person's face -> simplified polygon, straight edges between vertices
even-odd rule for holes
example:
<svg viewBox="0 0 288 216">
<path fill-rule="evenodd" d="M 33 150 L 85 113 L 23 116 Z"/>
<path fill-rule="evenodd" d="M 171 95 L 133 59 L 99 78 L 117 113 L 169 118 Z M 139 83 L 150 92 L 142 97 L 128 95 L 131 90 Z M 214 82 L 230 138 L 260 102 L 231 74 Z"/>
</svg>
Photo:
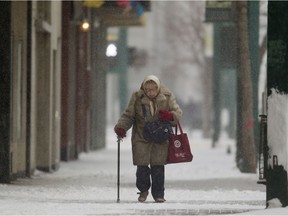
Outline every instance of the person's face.
<svg viewBox="0 0 288 216">
<path fill-rule="evenodd" d="M 157 86 L 156 84 L 152 83 L 148 83 L 144 86 L 144 90 L 147 96 L 152 99 L 156 97 L 158 93 Z"/>
</svg>

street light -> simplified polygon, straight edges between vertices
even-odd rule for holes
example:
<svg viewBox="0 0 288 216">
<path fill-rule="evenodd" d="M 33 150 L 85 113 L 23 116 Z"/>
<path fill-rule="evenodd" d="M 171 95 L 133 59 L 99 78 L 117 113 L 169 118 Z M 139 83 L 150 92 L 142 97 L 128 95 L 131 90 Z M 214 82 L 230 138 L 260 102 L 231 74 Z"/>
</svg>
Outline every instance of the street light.
<svg viewBox="0 0 288 216">
<path fill-rule="evenodd" d="M 117 56 L 117 48 L 115 44 L 112 43 L 108 45 L 106 51 L 106 56 L 109 57 L 113 57 Z"/>
<path fill-rule="evenodd" d="M 90 26 L 89 22 L 87 20 L 83 20 L 83 22 L 81 24 L 81 30 L 85 32 L 87 32 L 89 30 Z"/>
</svg>

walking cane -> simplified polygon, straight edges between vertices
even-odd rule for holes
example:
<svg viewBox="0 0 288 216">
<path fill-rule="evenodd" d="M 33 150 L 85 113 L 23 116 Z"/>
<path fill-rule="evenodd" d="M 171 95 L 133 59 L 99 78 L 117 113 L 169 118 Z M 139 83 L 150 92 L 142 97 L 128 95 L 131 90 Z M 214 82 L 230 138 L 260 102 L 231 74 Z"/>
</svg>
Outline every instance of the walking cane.
<svg viewBox="0 0 288 216">
<path fill-rule="evenodd" d="M 117 150 L 117 203 L 121 202 L 120 201 L 120 144 L 121 138 L 119 137 L 117 137 L 117 141 L 118 145 Z"/>
</svg>

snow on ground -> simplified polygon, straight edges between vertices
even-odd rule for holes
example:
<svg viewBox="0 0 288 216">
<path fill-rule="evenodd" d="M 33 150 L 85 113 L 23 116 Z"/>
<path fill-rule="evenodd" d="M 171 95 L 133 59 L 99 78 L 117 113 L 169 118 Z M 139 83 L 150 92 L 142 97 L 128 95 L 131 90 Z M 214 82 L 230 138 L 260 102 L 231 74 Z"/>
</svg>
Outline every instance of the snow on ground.
<svg viewBox="0 0 288 216">
<path fill-rule="evenodd" d="M 0 184 L 0 215 L 7 215 L 160 215 L 185 215 L 200 214 L 197 210 L 207 210 L 206 214 L 213 214 L 217 210 L 235 210 L 234 213 L 245 212 L 244 215 L 288 215 L 288 208 L 274 209 L 265 209 L 265 187 L 256 183 L 258 178 L 257 174 L 244 174 L 239 172 L 234 163 L 235 153 L 234 140 L 222 139 L 219 143 L 217 148 L 210 148 L 211 142 L 203 139 L 195 133 L 189 133 L 190 140 L 194 158 L 192 163 L 166 165 L 166 184 L 165 197 L 168 201 L 160 204 L 154 202 L 150 195 L 146 203 L 137 203 L 137 190 L 135 186 L 135 174 L 136 168 L 132 165 L 132 161 L 129 135 L 121 144 L 120 204 L 116 202 L 117 198 L 117 143 L 112 129 L 110 127 L 107 131 L 107 148 L 93 152 L 81 153 L 78 161 L 62 162 L 59 171 L 52 173 L 45 173 L 37 171 L 31 179 L 19 179 L 11 184 Z M 227 146 L 232 148 L 232 154 L 226 154 Z"/>
</svg>

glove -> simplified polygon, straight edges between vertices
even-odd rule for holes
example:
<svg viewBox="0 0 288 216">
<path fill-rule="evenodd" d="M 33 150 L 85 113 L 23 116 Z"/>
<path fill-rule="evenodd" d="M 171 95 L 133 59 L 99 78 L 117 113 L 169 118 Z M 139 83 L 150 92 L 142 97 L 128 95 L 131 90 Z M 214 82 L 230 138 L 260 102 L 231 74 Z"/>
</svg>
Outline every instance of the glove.
<svg viewBox="0 0 288 216">
<path fill-rule="evenodd" d="M 115 128 L 114 130 L 117 135 L 119 138 L 123 138 L 126 137 L 126 133 L 125 129 L 121 128 Z"/>
<path fill-rule="evenodd" d="M 159 118 L 160 120 L 169 121 L 173 121 L 174 119 L 173 113 L 169 111 L 165 110 L 159 110 Z"/>
</svg>

